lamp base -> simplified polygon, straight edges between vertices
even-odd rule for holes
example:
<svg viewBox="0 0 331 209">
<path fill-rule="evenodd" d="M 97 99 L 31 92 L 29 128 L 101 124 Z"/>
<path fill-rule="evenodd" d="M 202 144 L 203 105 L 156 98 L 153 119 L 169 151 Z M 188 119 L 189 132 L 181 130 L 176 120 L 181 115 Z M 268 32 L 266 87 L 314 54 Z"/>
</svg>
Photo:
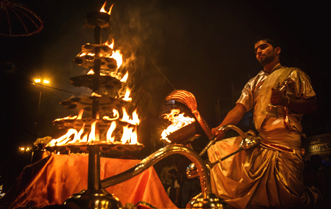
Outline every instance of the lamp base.
<svg viewBox="0 0 331 209">
<path fill-rule="evenodd" d="M 228 204 L 222 199 L 215 196 L 217 195 L 211 194 L 207 194 L 207 198 L 205 199 L 204 200 L 203 195 L 201 192 L 200 194 L 196 196 L 188 203 L 186 207 L 189 208 L 210 208 L 225 209 L 229 209 L 229 208 Z"/>
<path fill-rule="evenodd" d="M 89 190 L 82 190 L 81 192 L 74 194 L 66 200 L 63 204 L 64 205 L 69 208 L 86 209 L 117 209 L 122 208 L 122 205 L 118 198 L 104 190 L 105 189 L 100 189 L 95 191 Z"/>
</svg>

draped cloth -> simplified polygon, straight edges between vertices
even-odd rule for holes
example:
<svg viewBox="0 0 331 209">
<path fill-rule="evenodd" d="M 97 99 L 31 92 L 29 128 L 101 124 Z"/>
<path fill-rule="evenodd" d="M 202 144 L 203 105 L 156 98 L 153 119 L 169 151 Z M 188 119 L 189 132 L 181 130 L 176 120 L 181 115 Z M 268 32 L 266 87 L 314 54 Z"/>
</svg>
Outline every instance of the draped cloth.
<svg viewBox="0 0 331 209">
<path fill-rule="evenodd" d="M 304 167 L 301 154 L 298 149 L 295 153 L 286 152 L 282 152 L 278 150 L 267 149 L 261 146 L 259 146 L 253 149 L 242 151 L 214 166 L 211 170 L 210 174 L 211 178 L 212 192 L 223 199 L 231 206 L 238 209 L 251 208 L 277 208 L 281 209 L 288 208 L 312 208 L 320 202 L 320 192 L 314 187 L 309 188 L 304 186 L 302 173 Z M 209 161 L 214 162 L 234 151 L 238 148 L 238 144 L 241 140 L 241 137 L 234 137 L 217 142 L 208 149 Z"/>
<path fill-rule="evenodd" d="M 88 164 L 88 156 L 74 155 L 58 155 L 54 154 L 25 168 L 16 182 L 16 183 L 0 201 L 0 208 L 11 209 L 28 206 L 33 207 L 44 207 L 50 205 L 60 205 L 73 194 L 77 193 L 87 188 Z M 106 191 L 118 198 L 121 202 L 123 206 L 127 203 L 142 205 L 148 205 L 159 208 L 177 208 L 168 197 L 158 176 L 153 167 L 151 167 L 142 173 L 122 183 L 106 188 Z M 120 173 L 136 165 L 140 160 L 104 158 L 100 158 L 100 180 Z"/>
</svg>

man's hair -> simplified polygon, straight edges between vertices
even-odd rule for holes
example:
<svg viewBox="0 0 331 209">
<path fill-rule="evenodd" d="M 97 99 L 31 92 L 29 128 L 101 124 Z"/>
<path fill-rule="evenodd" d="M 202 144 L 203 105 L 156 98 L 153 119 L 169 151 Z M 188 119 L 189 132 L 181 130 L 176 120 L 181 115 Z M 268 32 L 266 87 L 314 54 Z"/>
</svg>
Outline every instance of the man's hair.
<svg viewBox="0 0 331 209">
<path fill-rule="evenodd" d="M 171 173 L 175 175 L 177 175 L 177 173 L 176 169 L 172 168 L 174 169 L 169 170 L 168 173 L 170 174 Z"/>
<path fill-rule="evenodd" d="M 268 38 L 262 38 L 258 39 L 258 40 L 254 42 L 254 45 L 258 42 L 263 40 L 267 42 L 268 43 L 274 47 L 272 48 L 280 47 L 280 45 L 278 41 L 274 39 Z"/>
</svg>

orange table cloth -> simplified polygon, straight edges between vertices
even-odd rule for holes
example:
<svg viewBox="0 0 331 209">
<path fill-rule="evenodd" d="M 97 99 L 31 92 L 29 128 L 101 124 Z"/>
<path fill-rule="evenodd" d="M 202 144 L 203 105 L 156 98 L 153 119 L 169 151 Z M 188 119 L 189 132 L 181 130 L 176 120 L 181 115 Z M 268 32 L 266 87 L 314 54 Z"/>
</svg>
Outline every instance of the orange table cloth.
<svg viewBox="0 0 331 209">
<path fill-rule="evenodd" d="M 54 154 L 52 155 L 24 168 L 24 169 L 17 181 L 4 197 L 0 201 L 0 208 L 14 208 L 30 206 L 31 207 L 44 207 L 50 205 L 63 204 L 63 202 L 73 194 L 81 191 L 87 189 L 88 163 L 88 155 L 58 155 Z M 146 202 L 155 207 L 160 208 L 176 208 L 167 195 L 157 174 L 153 167 L 151 167 L 142 173 L 126 181 L 111 187 L 106 188 L 107 191 L 119 198 L 123 206 L 127 203 L 131 203 L 136 204 L 141 201 Z M 141 160 L 104 158 L 100 158 L 100 180 L 120 173 L 136 165 Z"/>
</svg>

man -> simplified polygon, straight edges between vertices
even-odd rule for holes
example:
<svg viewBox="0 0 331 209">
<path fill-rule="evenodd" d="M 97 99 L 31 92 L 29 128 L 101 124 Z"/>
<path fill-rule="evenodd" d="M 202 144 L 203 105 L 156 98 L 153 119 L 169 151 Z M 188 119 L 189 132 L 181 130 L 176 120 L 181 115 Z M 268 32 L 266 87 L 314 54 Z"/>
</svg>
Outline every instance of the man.
<svg viewBox="0 0 331 209">
<path fill-rule="evenodd" d="M 169 177 L 172 181 L 171 185 L 167 190 L 167 194 L 173 203 L 178 207 L 180 206 L 179 198 L 180 192 L 180 186 L 177 179 L 177 170 L 173 168 L 174 169 L 172 169 L 168 171 L 169 175 Z"/>
<path fill-rule="evenodd" d="M 314 205 L 317 199 L 311 197 L 319 197 L 319 192 L 314 188 L 304 188 L 302 172 L 304 167 L 303 160 L 300 150 L 301 144 L 302 127 L 300 123 L 303 114 L 312 112 L 317 109 L 315 93 L 311 85 L 309 77 L 299 69 L 282 66 L 279 61 L 281 49 L 276 42 L 270 39 L 262 39 L 255 43 L 254 49 L 257 60 L 264 68 L 245 85 L 235 107 L 230 111 L 219 126 L 212 129 L 213 134 L 219 139 L 223 138 L 225 134 L 223 130 L 218 129 L 225 125 L 237 125 L 247 111 L 253 110 L 253 121 L 261 139 L 260 145 L 254 149 L 241 152 L 225 165 L 223 162 L 213 168 L 211 174 L 213 192 L 217 194 L 230 205 L 236 208 L 301 208 Z M 218 154 L 225 151 L 216 144 L 208 151 L 210 161 L 222 158 Z"/>
</svg>

